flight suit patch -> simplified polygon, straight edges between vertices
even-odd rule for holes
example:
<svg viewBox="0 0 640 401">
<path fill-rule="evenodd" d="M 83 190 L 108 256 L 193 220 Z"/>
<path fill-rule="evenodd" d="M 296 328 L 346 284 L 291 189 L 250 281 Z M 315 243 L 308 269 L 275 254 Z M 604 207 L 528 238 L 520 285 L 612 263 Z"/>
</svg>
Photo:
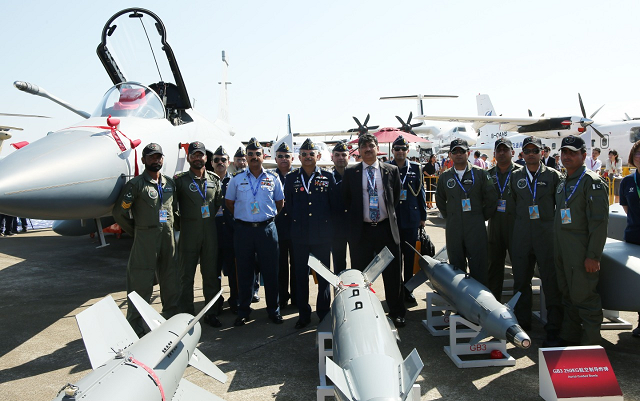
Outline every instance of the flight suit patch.
<svg viewBox="0 0 640 401">
<path fill-rule="evenodd" d="M 455 180 L 452 178 L 447 181 L 447 186 L 450 190 L 451 189 L 455 187 Z"/>
<path fill-rule="evenodd" d="M 527 185 L 526 180 L 527 179 L 523 178 L 519 180 L 518 179 L 517 186 L 520 189 L 524 189 Z"/>
<path fill-rule="evenodd" d="M 198 188 L 196 184 L 192 182 L 192 183 L 189 184 L 189 190 L 193 192 L 197 192 L 198 190 Z"/>
<path fill-rule="evenodd" d="M 150 198 L 155 200 L 156 199 L 158 198 L 158 194 L 157 190 L 153 188 L 149 188 L 148 193 Z"/>
</svg>

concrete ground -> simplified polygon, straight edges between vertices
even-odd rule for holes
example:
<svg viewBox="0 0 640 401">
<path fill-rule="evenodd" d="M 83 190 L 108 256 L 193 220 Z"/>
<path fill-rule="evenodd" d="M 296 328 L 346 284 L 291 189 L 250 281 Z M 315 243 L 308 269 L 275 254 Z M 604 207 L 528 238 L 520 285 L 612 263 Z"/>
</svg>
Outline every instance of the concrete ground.
<svg viewBox="0 0 640 401">
<path fill-rule="evenodd" d="M 107 295 L 111 295 L 125 313 L 125 272 L 132 239 L 107 236 L 110 246 L 96 250 L 97 242 L 87 237 L 61 237 L 50 231 L 38 231 L 0 239 L 0 401 L 52 399 L 65 384 L 76 381 L 89 372 L 90 366 L 74 316 Z M 228 375 L 227 384 L 221 384 L 192 368 L 187 369 L 184 377 L 226 400 L 313 400 L 319 383 L 317 351 L 315 347 L 315 319 L 312 325 L 301 331 L 296 330 L 297 311 L 290 306 L 283 310 L 284 325 L 275 325 L 267 319 L 264 300 L 254 305 L 253 321 L 243 327 L 233 327 L 234 317 L 227 308 L 220 317 L 224 327 L 217 329 L 203 325 L 200 349 Z M 518 362 L 512 367 L 458 369 L 443 351 L 443 346 L 448 345 L 448 337 L 433 337 L 422 327 L 421 320 L 425 318 L 425 296 L 430 287 L 423 285 L 414 291 L 419 303 L 407 313 L 407 327 L 400 329 L 400 350 L 404 357 L 416 347 L 425 365 L 418 380 L 422 400 L 538 400 L 538 349 L 544 337 L 542 325 L 535 320 L 532 332 L 533 345 L 528 351 L 509 347 L 509 351 Z M 640 400 L 640 383 L 635 369 L 640 365 L 640 339 L 632 337 L 630 331 L 608 331 L 603 331 L 604 345 L 625 398 L 629 400 Z M 443 221 L 430 214 L 428 232 L 438 249 L 444 244 Z M 203 305 L 201 286 L 196 282 L 197 309 Z M 622 313 L 622 317 L 636 324 L 637 313 Z M 381 279 L 373 285 L 379 296 L 384 297 Z M 157 286 L 152 303 L 159 310 Z M 228 297 L 228 288 L 225 284 L 224 291 Z"/>
</svg>

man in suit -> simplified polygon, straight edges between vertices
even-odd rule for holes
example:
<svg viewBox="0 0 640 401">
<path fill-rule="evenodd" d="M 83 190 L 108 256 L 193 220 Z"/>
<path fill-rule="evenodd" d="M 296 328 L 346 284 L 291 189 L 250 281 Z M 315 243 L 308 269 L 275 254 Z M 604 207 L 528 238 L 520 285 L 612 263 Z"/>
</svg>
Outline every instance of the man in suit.
<svg viewBox="0 0 640 401">
<path fill-rule="evenodd" d="M 377 161 L 379 149 L 377 138 L 369 133 L 360 136 L 358 143 L 359 149 L 363 161 L 355 166 L 347 167 L 344 174 L 342 187 L 344 204 L 348 214 L 349 236 L 349 247 L 351 251 L 351 267 L 363 271 L 376 254 L 386 246 L 395 257 L 382 273 L 389 314 L 396 327 L 404 327 L 406 310 L 403 300 L 403 292 L 401 276 L 400 238 L 395 209 L 399 201 L 401 189 L 401 181 L 398 167 Z"/>
<path fill-rule="evenodd" d="M 544 146 L 543 153 L 543 157 L 542 162 L 545 166 L 557 169 L 557 166 L 555 158 L 550 156 L 550 149 L 548 146 Z"/>
</svg>

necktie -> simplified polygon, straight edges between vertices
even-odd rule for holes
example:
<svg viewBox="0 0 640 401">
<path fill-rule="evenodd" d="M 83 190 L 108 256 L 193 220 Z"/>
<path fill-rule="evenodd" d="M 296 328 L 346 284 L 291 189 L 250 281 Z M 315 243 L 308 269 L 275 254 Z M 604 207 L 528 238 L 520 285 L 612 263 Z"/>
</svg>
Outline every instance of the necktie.
<svg viewBox="0 0 640 401">
<path fill-rule="evenodd" d="M 371 183 L 375 183 L 375 170 L 373 166 L 368 166 L 367 169 L 368 178 L 367 183 L 367 188 L 370 199 L 373 196 L 377 196 L 377 188 Z M 380 215 L 379 207 L 371 208 L 371 201 L 370 203 L 369 214 L 372 222 L 378 222 Z"/>
</svg>

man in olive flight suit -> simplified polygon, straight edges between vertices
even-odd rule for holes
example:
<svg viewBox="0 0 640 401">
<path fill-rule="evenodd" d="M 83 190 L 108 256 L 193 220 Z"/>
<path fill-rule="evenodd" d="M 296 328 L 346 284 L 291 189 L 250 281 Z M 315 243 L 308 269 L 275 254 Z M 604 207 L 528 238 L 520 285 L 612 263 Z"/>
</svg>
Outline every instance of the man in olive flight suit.
<svg viewBox="0 0 640 401">
<path fill-rule="evenodd" d="M 607 235 L 608 216 L 608 187 L 596 173 L 585 168 L 584 162 L 586 155 L 586 147 L 582 137 L 568 136 L 561 141 L 561 160 L 567 174 L 562 179 L 555 193 L 557 206 L 554 220 L 555 256 L 559 287 L 562 293 L 562 301 L 564 308 L 564 317 L 560 336 L 565 345 L 596 345 L 601 341 L 600 330 L 603 316 L 600 296 L 596 289 L 599 277 L 600 261 Z"/>
<path fill-rule="evenodd" d="M 544 327 L 548 337 L 543 343 L 543 347 L 558 346 L 560 329 L 562 324 L 563 315 L 554 259 L 553 220 L 556 208 L 555 191 L 560 181 L 560 175 L 556 170 L 541 163 L 543 144 L 539 138 L 530 136 L 523 140 L 523 150 L 526 166 L 514 172 L 511 179 L 511 192 L 516 205 L 516 217 L 512 241 L 511 256 L 514 281 L 514 292 L 522 293 L 514 308 L 515 316 L 524 330 L 530 330 L 532 317 L 532 293 L 531 282 L 534 272 L 535 262 L 538 266 L 545 300 L 547 322 Z"/>
<path fill-rule="evenodd" d="M 165 318 L 169 318 L 178 312 L 178 300 L 180 293 L 178 270 L 173 260 L 175 251 L 173 225 L 173 212 L 176 206 L 175 184 L 172 179 L 160 173 L 163 163 L 162 147 L 152 142 L 143 149 L 141 161 L 145 166 L 144 172 L 131 180 L 126 184 L 113 208 L 113 217 L 123 230 L 135 237 L 127 267 L 127 293 L 135 291 L 146 301 L 150 301 L 156 275 L 160 286 L 160 294 Z M 128 299 L 127 319 L 138 336 L 144 335 L 147 329 L 135 306 Z"/>
<path fill-rule="evenodd" d="M 217 231 L 214 217 L 222 204 L 221 186 L 219 177 L 215 174 L 206 170 L 205 165 L 207 159 L 205 145 L 201 142 L 197 141 L 189 144 L 187 160 L 190 166 L 189 170 L 175 176 L 176 196 L 178 200 L 180 228 L 180 239 L 178 245 L 179 254 L 178 258 L 181 284 L 182 289 L 179 304 L 181 312 L 195 315 L 193 290 L 196 267 L 200 260 L 200 265 L 205 305 L 220 291 L 221 284 L 217 267 Z M 220 327 L 221 323 L 216 316 L 221 308 L 213 308 L 209 310 L 204 318 L 204 322 L 214 327 Z"/>
<path fill-rule="evenodd" d="M 487 171 L 468 162 L 469 148 L 466 140 L 460 139 L 454 139 L 450 145 L 450 157 L 455 165 L 443 173 L 439 178 L 436 191 L 436 202 L 439 209 L 446 222 L 446 245 L 450 263 L 457 268 L 465 270 L 468 262 L 470 275 L 483 285 L 487 285 L 488 269 L 488 242 L 485 221 L 494 215 L 497 206 L 498 194 Z"/>
</svg>

